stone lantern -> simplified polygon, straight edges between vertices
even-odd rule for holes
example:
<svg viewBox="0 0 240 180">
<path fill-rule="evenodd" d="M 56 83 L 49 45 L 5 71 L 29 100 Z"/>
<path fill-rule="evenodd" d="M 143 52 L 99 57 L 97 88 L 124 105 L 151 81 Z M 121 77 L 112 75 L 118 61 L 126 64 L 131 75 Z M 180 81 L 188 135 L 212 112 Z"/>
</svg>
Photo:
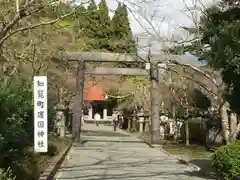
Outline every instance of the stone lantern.
<svg viewBox="0 0 240 180">
<path fill-rule="evenodd" d="M 66 132 L 65 127 L 66 120 L 65 115 L 65 104 L 61 103 L 59 103 L 56 107 L 56 119 L 57 135 L 58 133 L 60 137 L 63 138 L 65 137 L 65 130 Z"/>
<path fill-rule="evenodd" d="M 149 118 L 150 118 L 150 116 L 149 111 L 145 111 L 144 114 L 144 132 L 151 132 L 148 130 L 152 129 L 149 127 L 151 126 L 151 122 Z"/>
<path fill-rule="evenodd" d="M 134 132 L 137 130 L 136 125 L 137 115 L 136 110 L 134 110 L 131 116 L 131 123 L 130 130 Z"/>
<path fill-rule="evenodd" d="M 137 114 L 138 118 L 139 126 L 139 132 L 143 132 L 144 120 L 145 119 L 144 116 L 144 110 L 145 109 L 141 108 L 139 113 Z"/>
</svg>

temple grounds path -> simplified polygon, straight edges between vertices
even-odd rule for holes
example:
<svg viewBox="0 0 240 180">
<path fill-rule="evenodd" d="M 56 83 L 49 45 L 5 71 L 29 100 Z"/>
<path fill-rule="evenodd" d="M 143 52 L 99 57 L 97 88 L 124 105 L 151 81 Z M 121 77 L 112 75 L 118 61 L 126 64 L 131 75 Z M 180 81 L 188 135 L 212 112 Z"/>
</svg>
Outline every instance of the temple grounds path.
<svg viewBox="0 0 240 180">
<path fill-rule="evenodd" d="M 201 172 L 192 166 L 179 163 L 179 161 L 173 157 L 156 148 L 151 148 L 140 140 L 132 136 L 130 136 L 120 130 L 114 132 L 112 126 L 106 126 L 102 125 L 98 128 L 93 124 L 84 124 L 84 129 L 82 139 L 83 144 L 75 143 L 69 152 L 63 164 L 55 176 L 55 180 L 151 180 L 212 180 L 212 178 L 207 177 Z"/>
</svg>

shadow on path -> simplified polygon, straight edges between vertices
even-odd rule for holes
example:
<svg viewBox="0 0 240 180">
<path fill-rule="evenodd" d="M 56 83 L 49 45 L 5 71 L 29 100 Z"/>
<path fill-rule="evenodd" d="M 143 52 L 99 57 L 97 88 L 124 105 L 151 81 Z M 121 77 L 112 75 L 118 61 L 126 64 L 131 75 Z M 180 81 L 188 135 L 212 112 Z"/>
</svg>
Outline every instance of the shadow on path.
<svg viewBox="0 0 240 180">
<path fill-rule="evenodd" d="M 115 137 L 127 137 L 129 136 L 122 133 L 112 131 L 111 133 L 111 131 L 101 130 L 84 130 L 82 131 L 84 136 L 105 136 L 110 137 L 108 136 Z"/>
<path fill-rule="evenodd" d="M 125 180 L 149 180 L 147 179 L 156 180 L 214 180 L 200 171 L 195 171 L 193 167 L 184 164 L 180 164 L 178 160 L 166 154 L 158 149 L 150 148 L 144 144 L 142 140 L 135 139 L 120 132 L 113 132 L 110 127 L 105 127 L 102 129 L 87 129 L 83 131 L 83 139 L 82 144 L 75 143 L 70 152 L 68 160 L 65 162 L 59 170 L 60 173 L 57 180 L 118 180 L 122 179 Z"/>
</svg>

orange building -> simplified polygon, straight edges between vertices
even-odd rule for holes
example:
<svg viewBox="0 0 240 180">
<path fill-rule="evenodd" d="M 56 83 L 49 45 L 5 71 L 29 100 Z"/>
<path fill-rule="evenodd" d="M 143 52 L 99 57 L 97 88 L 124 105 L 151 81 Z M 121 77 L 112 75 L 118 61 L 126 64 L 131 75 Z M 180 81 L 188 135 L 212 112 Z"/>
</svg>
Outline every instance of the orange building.
<svg viewBox="0 0 240 180">
<path fill-rule="evenodd" d="M 84 120 L 87 121 L 92 121 L 94 117 L 94 115 L 97 111 L 100 115 L 102 120 L 105 121 L 111 121 L 112 119 L 112 111 L 111 107 L 109 107 L 107 99 L 105 98 L 106 94 L 105 92 L 104 85 L 99 84 L 95 84 L 93 85 L 85 86 L 84 93 Z"/>
</svg>

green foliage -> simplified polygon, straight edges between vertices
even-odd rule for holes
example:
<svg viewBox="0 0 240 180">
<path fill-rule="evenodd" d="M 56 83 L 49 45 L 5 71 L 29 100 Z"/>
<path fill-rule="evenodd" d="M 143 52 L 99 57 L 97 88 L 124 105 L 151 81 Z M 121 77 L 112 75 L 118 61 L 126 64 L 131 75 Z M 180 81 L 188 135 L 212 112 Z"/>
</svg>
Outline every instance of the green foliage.
<svg viewBox="0 0 240 180">
<path fill-rule="evenodd" d="M 102 49 L 106 49 L 109 50 L 109 40 L 111 36 L 112 32 L 111 21 L 108 13 L 109 11 L 105 0 L 102 0 L 99 5 L 99 9 L 98 14 L 99 12 L 99 20 L 100 26 L 99 26 L 97 31 L 96 38 L 98 38 L 99 44 L 99 45 Z"/>
<path fill-rule="evenodd" d="M 124 53 L 136 53 L 137 51 L 135 42 L 133 38 L 128 17 L 127 6 L 119 4 L 115 14 L 112 20 L 110 19 L 109 14 L 109 10 L 107 5 L 106 0 L 101 0 L 98 6 L 96 4 L 94 0 L 91 0 L 89 5 L 86 10 L 86 8 L 82 6 L 77 8 L 74 13 L 74 14 L 63 20 L 61 20 L 53 25 L 57 28 L 63 28 L 68 31 L 73 37 L 77 47 L 82 51 L 92 51 L 90 50 L 99 51 L 106 51 Z M 55 17 L 62 14 L 62 12 L 69 12 L 69 6 L 60 4 L 63 9 L 56 9 L 52 7 L 46 10 L 47 16 L 51 17 Z"/>
<path fill-rule="evenodd" d="M 112 42 L 111 47 L 112 45 L 112 50 L 113 52 L 124 53 L 136 53 L 137 51 L 136 44 L 133 38 L 132 32 L 130 27 L 130 23 L 128 17 L 127 6 L 124 4 L 119 3 L 112 20 L 113 31 Z"/>
<path fill-rule="evenodd" d="M 19 163 L 24 156 L 25 152 L 25 148 L 29 145 L 32 139 L 33 135 L 33 126 L 30 126 L 30 124 L 33 124 L 33 115 L 32 94 L 30 86 L 26 85 L 26 82 L 25 82 L 19 78 L 13 78 L 8 84 L 4 85 L 2 80 L 0 83 L 0 111 L 1 115 L 0 120 L 0 152 L 1 156 L 0 163 L 0 167 L 6 168 L 8 167 L 12 167 Z"/>
<path fill-rule="evenodd" d="M 0 120 L 0 155 L 1 153 L 0 162 L 0 167 L 6 168 L 11 167 L 15 175 L 16 173 L 15 168 L 19 168 L 19 164 L 25 159 L 26 153 L 26 149 L 33 145 L 33 111 L 32 88 L 30 84 L 18 77 L 13 77 L 9 83 L 4 85 L 4 84 L 1 80 L 0 85 L 0 111 L 1 115 Z M 49 119 L 52 120 L 55 113 L 50 102 L 49 105 Z"/>
<path fill-rule="evenodd" d="M 234 74 L 239 74 L 240 70 L 238 67 L 240 63 L 238 56 L 240 52 L 239 48 L 240 42 L 239 27 L 240 29 L 240 17 L 237 17 L 233 10 L 222 11 L 218 7 L 213 7 L 206 10 L 206 15 L 201 17 L 201 23 L 200 30 L 203 36 L 202 41 L 204 44 L 208 44 L 212 48 L 204 51 L 201 58 L 207 60 L 211 66 L 217 69 L 220 69 L 224 67 L 224 75 L 227 82 L 231 83 L 232 79 L 230 77 L 226 77 L 226 73 L 230 73 L 230 71 L 234 71 L 228 76 L 232 76 Z"/>
<path fill-rule="evenodd" d="M 16 155 L 21 154 L 27 142 L 26 141 L 27 133 L 26 135 L 28 129 L 25 129 L 25 127 L 30 127 L 27 125 L 32 124 L 32 119 L 33 115 L 32 114 L 33 110 L 32 99 L 32 93 L 29 87 L 24 85 L 22 80 L 17 79 L 10 82 L 10 83 L 5 86 L 1 82 L 0 89 L 0 111 L 1 115 L 0 126 L 0 138 L 1 136 L 0 148 L 1 158 L 11 158 Z"/>
<path fill-rule="evenodd" d="M 221 174 L 224 178 L 226 180 L 232 180 L 240 177 L 240 143 L 239 141 L 232 144 L 220 147 L 214 154 L 213 157 L 213 166 L 217 172 Z"/>
<path fill-rule="evenodd" d="M 240 33 L 240 8 L 233 5 L 235 1 L 231 1 L 226 0 L 226 1 L 221 2 L 221 6 L 213 6 L 205 10 L 200 19 L 200 24 L 198 28 L 183 28 L 191 33 L 195 34 L 197 36 L 191 42 L 186 45 L 183 44 L 170 49 L 171 52 L 178 54 L 182 54 L 187 51 L 191 52 L 193 54 L 198 56 L 199 60 L 203 60 L 208 63 L 210 67 L 221 72 L 222 78 L 226 85 L 226 90 L 224 98 L 230 102 L 231 109 L 236 112 L 240 112 L 240 105 L 238 101 L 239 97 L 240 87 Z"/>
<path fill-rule="evenodd" d="M 91 0 L 89 6 L 88 5 L 88 10 L 93 11 L 95 11 L 97 8 L 97 6 L 94 0 Z"/>
<path fill-rule="evenodd" d="M 134 84 L 136 84 L 134 85 L 138 88 L 141 88 L 144 84 L 145 86 L 147 81 L 148 83 L 148 77 L 140 76 L 131 76 L 133 77 L 128 77 L 128 80 L 132 82 Z"/>
<path fill-rule="evenodd" d="M 97 10 L 98 10 L 97 6 L 94 0 L 91 0 L 90 5 L 89 5 L 87 10 L 86 15 L 85 17 L 87 22 L 85 23 L 84 30 L 84 35 L 88 36 L 90 38 L 95 38 L 96 33 L 98 30 L 100 24 L 99 23 L 99 14 Z"/>
<path fill-rule="evenodd" d="M 16 176 L 14 176 L 11 169 L 10 168 L 6 169 L 8 170 L 0 169 L 0 179 L 3 180 L 15 180 L 16 178 Z"/>
<path fill-rule="evenodd" d="M 210 48 L 206 49 L 201 54 L 201 59 L 205 59 L 208 63 L 213 68 L 221 71 L 223 79 L 227 86 L 227 98 L 231 104 L 233 111 L 240 111 L 240 109 L 236 101 L 239 97 L 239 93 L 240 81 L 240 48 L 239 50 L 240 42 L 240 33 L 239 35 L 240 27 L 240 8 L 227 8 L 226 11 L 214 6 L 208 9 L 207 9 L 205 14 L 201 18 L 201 22 L 200 31 L 202 34 L 202 38 L 201 40 L 203 44 L 208 44 Z"/>
</svg>

